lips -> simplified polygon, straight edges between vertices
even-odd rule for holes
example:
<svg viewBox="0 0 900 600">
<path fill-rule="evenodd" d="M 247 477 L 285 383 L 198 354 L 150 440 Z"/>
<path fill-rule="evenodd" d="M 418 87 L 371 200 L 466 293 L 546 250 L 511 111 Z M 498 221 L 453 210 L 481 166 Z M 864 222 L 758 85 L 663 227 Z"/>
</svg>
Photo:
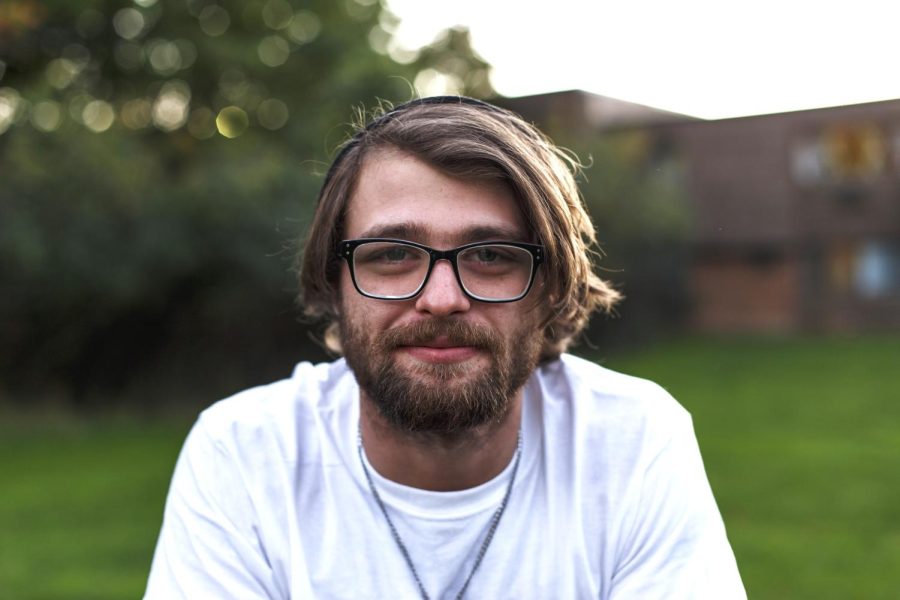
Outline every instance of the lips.
<svg viewBox="0 0 900 600">
<path fill-rule="evenodd" d="M 438 364 L 456 363 L 467 360 L 475 356 L 479 351 L 476 347 L 472 346 L 434 345 L 434 342 L 429 342 L 428 345 L 409 345 L 399 347 L 399 350 L 406 353 L 423 362 Z"/>
<path fill-rule="evenodd" d="M 449 340 L 446 336 L 442 336 L 433 340 L 416 344 L 409 344 L 412 345 L 429 348 L 442 349 L 467 346 L 463 344 Z"/>
<path fill-rule="evenodd" d="M 458 320 L 442 319 L 434 319 L 409 324 L 390 329 L 382 334 L 379 340 L 379 346 L 386 352 L 395 352 L 412 357 L 422 362 L 437 364 L 457 363 L 465 361 L 479 354 L 495 354 L 500 344 L 496 336 L 486 327 Z"/>
<path fill-rule="evenodd" d="M 446 336 L 441 336 L 431 340 L 404 344 L 397 348 L 421 361 L 430 363 L 443 364 L 461 362 L 474 356 L 480 350 L 475 346 L 461 341 L 453 340 Z"/>
</svg>

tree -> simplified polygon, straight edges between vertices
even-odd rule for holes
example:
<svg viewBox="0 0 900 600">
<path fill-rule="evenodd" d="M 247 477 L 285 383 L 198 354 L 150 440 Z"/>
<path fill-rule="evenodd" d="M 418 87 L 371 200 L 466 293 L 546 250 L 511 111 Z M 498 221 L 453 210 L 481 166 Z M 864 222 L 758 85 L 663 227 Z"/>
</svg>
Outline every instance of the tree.
<svg viewBox="0 0 900 600">
<path fill-rule="evenodd" d="M 308 217 L 331 152 L 348 134 L 346 123 L 353 107 L 410 99 L 412 82 L 440 75 L 456 92 L 490 96 L 486 64 L 473 54 L 466 31 L 453 29 L 419 52 L 397 48 L 390 34 L 398 21 L 375 0 L 168 0 L 106 1 L 8 0 L 0 6 L 0 262 L 4 292 L 0 298 L 0 380 L 17 399 L 58 390 L 79 402 L 139 394 L 148 402 L 189 390 L 206 401 L 235 388 L 285 374 L 296 359 L 323 354 L 295 322 L 291 257 Z"/>
</svg>

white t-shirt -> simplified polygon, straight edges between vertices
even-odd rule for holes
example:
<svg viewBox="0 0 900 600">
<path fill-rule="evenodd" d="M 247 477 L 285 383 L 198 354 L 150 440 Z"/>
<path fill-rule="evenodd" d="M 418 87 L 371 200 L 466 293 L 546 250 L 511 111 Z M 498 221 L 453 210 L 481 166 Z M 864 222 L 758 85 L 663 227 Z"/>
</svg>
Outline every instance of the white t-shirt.
<svg viewBox="0 0 900 600">
<path fill-rule="evenodd" d="M 525 386 L 522 419 L 522 455 L 511 496 L 492 542 L 467 591 L 468 599 L 737 599 L 746 597 L 715 501 L 709 487 L 688 413 L 656 384 L 614 372 L 566 354 L 561 359 L 539 367 Z M 299 364 L 290 379 L 246 391 L 204 410 L 187 439 L 174 472 L 145 599 L 355 599 L 420 598 L 416 583 L 367 484 L 357 449 L 359 387 L 344 360 L 330 364 Z M 432 492 L 398 485 L 368 468 L 431 599 L 454 597 L 470 571 L 492 515 L 501 502 L 511 475 L 512 462 L 501 475 L 476 488 L 455 492 Z"/>
</svg>

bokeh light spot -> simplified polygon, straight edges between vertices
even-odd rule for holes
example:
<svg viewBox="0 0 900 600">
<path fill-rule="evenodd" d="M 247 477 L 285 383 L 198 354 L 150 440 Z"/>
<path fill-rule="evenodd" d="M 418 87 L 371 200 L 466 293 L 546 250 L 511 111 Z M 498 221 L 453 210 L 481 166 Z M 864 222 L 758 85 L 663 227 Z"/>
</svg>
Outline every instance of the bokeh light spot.
<svg viewBox="0 0 900 600">
<path fill-rule="evenodd" d="M 384 30 L 380 25 L 377 24 L 370 29 L 368 36 L 369 45 L 377 54 L 386 55 L 388 50 L 388 44 L 391 38 L 390 33 Z"/>
<path fill-rule="evenodd" d="M 59 127 L 61 120 L 61 111 L 60 106 L 57 102 L 48 100 L 39 102 L 32 109 L 30 117 L 32 125 L 37 129 L 44 132 L 50 132 L 54 131 Z"/>
<path fill-rule="evenodd" d="M 195 63 L 197 56 L 197 48 L 192 41 L 185 39 L 179 39 L 174 41 L 174 42 L 181 56 L 181 69 L 186 69 L 191 67 Z"/>
<path fill-rule="evenodd" d="M 174 80 L 165 84 L 160 91 L 153 105 L 152 116 L 153 123 L 161 130 L 171 132 L 183 126 L 187 120 L 191 94 L 189 86 L 184 81 Z"/>
<path fill-rule="evenodd" d="M 344 9 L 347 15 L 356 20 L 361 21 L 365 21 L 371 17 L 376 9 L 375 3 L 367 0 L 344 0 Z"/>
<path fill-rule="evenodd" d="M 95 99 L 95 98 L 88 94 L 84 93 L 78 93 L 69 100 L 68 111 L 71 118 L 76 121 L 83 124 L 83 112 L 87 105 Z"/>
<path fill-rule="evenodd" d="M 389 57 L 396 62 L 403 64 L 410 64 L 419 58 L 420 53 L 418 49 L 412 49 L 404 47 L 397 42 L 395 38 L 391 38 L 388 44 L 387 51 Z"/>
<path fill-rule="evenodd" d="M 417 91 L 420 96 L 451 95 L 456 95 L 461 93 L 463 85 L 459 78 L 454 75 L 447 74 L 430 68 L 421 71 L 417 74 L 414 81 L 414 85 Z"/>
<path fill-rule="evenodd" d="M 222 109 L 218 114 L 215 121 L 217 129 L 222 136 L 231 139 L 237 137 L 243 133 L 249 127 L 249 120 L 246 112 L 241 108 L 234 106 L 229 106 Z"/>
<path fill-rule="evenodd" d="M 289 26 L 293 18 L 293 10 L 290 4 L 285 0 L 268 0 L 262 10 L 262 17 L 264 22 L 269 28 L 278 30 L 283 29 Z"/>
<path fill-rule="evenodd" d="M 148 44 L 148 59 L 153 70 L 164 76 L 173 74 L 182 68 L 182 59 L 180 51 L 177 45 L 173 42 L 166 40 L 154 40 Z"/>
<path fill-rule="evenodd" d="M 222 7 L 215 5 L 210 5 L 202 9 L 198 16 L 199 23 L 201 28 L 207 35 L 215 37 L 223 34 L 228 30 L 231 21 L 229 13 Z"/>
<path fill-rule="evenodd" d="M 289 111 L 287 105 L 282 101 L 274 98 L 270 98 L 261 102 L 257 110 L 257 118 L 261 125 L 267 129 L 274 130 L 281 128 L 285 125 L 289 117 Z"/>
<path fill-rule="evenodd" d="M 149 126 L 152 120 L 152 112 L 153 106 L 149 99 L 143 98 L 136 98 L 125 103 L 120 112 L 120 119 L 125 126 L 131 129 L 141 129 Z"/>
<path fill-rule="evenodd" d="M 311 42 L 316 39 L 320 32 L 322 27 L 320 19 L 315 13 L 305 10 L 296 11 L 287 29 L 289 37 L 295 42 L 299 44 L 305 44 Z"/>
<path fill-rule="evenodd" d="M 221 95 L 230 103 L 242 103 L 242 100 L 248 95 L 250 88 L 250 84 L 245 75 L 240 71 L 236 69 L 227 69 L 221 74 L 218 84 Z"/>
<path fill-rule="evenodd" d="M 7 131 L 16 119 L 17 115 L 22 103 L 21 97 L 17 90 L 9 87 L 0 88 L 0 135 Z"/>
<path fill-rule="evenodd" d="M 208 139 L 217 133 L 216 116 L 210 108 L 201 107 L 191 112 L 187 125 L 188 132 L 197 139 Z"/>
<path fill-rule="evenodd" d="M 187 9 L 189 14 L 195 17 L 198 17 L 203 8 L 210 2 L 207 0 L 186 0 Z"/>
<path fill-rule="evenodd" d="M 270 67 L 276 67 L 285 63 L 290 55 L 290 47 L 287 41 L 276 35 L 264 37 L 258 45 L 257 52 L 260 59 L 264 64 Z"/>
<path fill-rule="evenodd" d="M 100 133 L 109 129 L 112 125 L 115 119 L 115 113 L 113 107 L 108 103 L 102 100 L 93 100 L 86 105 L 82 112 L 82 119 L 85 126 L 90 130 L 96 133 Z"/>
<path fill-rule="evenodd" d="M 138 10 L 134 8 L 123 8 L 116 12 L 113 18 L 113 28 L 119 36 L 127 40 L 133 40 L 140 36 L 143 31 L 146 24 L 143 14 Z"/>
<path fill-rule="evenodd" d="M 152 6 L 156 4 L 157 0 L 134 0 L 135 4 L 142 7 L 146 8 Z"/>
<path fill-rule="evenodd" d="M 49 84 L 56 89 L 64 89 L 72 83 L 81 71 L 80 66 L 70 60 L 63 58 L 59 58 L 49 62 L 45 71 L 45 76 Z"/>
<path fill-rule="evenodd" d="M 90 65 L 91 59 L 91 54 L 89 49 L 83 45 L 78 43 L 73 43 L 66 45 L 62 50 L 60 57 L 71 62 L 79 71 L 83 71 Z"/>
</svg>

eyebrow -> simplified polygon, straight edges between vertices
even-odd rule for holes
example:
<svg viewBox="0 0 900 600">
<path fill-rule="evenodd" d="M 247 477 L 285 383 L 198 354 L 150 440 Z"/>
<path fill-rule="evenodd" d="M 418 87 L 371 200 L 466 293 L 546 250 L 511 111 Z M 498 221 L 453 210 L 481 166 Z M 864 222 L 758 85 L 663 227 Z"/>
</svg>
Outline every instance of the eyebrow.
<svg viewBox="0 0 900 600">
<path fill-rule="evenodd" d="M 479 241 L 497 240 L 504 241 L 525 241 L 526 236 L 519 228 L 489 225 L 487 226 L 478 226 L 463 230 L 460 240 L 462 244 L 471 243 Z"/>
<path fill-rule="evenodd" d="M 528 237 L 518 227 L 508 227 L 496 225 L 478 225 L 463 230 L 455 235 L 460 245 L 482 241 L 496 240 L 501 241 L 523 241 Z M 396 223 L 375 225 L 364 231 L 359 237 L 364 238 L 393 238 L 420 242 L 426 238 L 429 231 L 427 227 L 419 223 L 411 222 Z"/>
<path fill-rule="evenodd" d="M 390 238 L 403 239 L 411 241 L 423 240 L 428 230 L 423 225 L 411 222 L 404 222 L 400 223 L 382 224 L 372 226 L 361 234 L 359 238 Z"/>
</svg>

